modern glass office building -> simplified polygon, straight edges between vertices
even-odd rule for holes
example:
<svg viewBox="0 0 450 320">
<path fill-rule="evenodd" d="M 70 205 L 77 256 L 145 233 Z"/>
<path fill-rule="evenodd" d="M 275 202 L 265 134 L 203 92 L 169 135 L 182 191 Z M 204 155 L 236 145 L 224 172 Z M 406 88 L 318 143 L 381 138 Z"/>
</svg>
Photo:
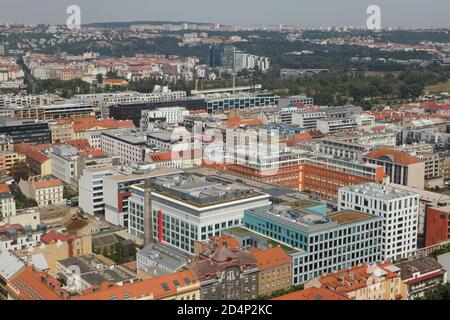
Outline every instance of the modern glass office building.
<svg viewBox="0 0 450 320">
<path fill-rule="evenodd" d="M 207 100 L 207 109 L 208 113 L 212 113 L 218 110 L 235 109 L 244 109 L 258 107 L 266 107 L 264 108 L 273 107 L 279 107 L 279 96 L 275 96 L 271 95 L 267 96 L 258 96 L 250 95 L 248 96 L 234 96 L 226 97 L 218 99 L 213 99 Z"/>
<path fill-rule="evenodd" d="M 320 275 L 364 263 L 373 263 L 381 261 L 382 218 L 354 211 L 347 210 L 324 216 L 313 212 L 281 205 L 244 211 L 244 227 L 280 242 L 302 250 L 303 254 L 293 260 L 293 266 L 294 270 L 293 279 L 294 284 L 303 283 Z"/>
</svg>

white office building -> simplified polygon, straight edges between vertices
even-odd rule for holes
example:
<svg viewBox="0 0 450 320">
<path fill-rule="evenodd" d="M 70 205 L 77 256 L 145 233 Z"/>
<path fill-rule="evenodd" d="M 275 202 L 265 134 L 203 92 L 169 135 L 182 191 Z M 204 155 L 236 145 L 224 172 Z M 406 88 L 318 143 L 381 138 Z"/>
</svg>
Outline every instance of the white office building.
<svg viewBox="0 0 450 320">
<path fill-rule="evenodd" d="M 332 133 L 340 132 L 341 130 L 350 129 L 354 128 L 358 126 L 358 121 L 354 118 L 343 118 L 341 119 L 321 119 L 317 120 L 317 129 L 321 131 L 321 132 L 325 134 Z"/>
<path fill-rule="evenodd" d="M 164 122 L 170 124 L 177 124 L 183 122 L 184 118 L 189 115 L 189 111 L 183 107 L 170 107 L 166 108 L 159 108 L 155 110 L 143 110 L 141 113 L 141 122 L 140 126 L 142 130 L 148 130 L 149 124 L 157 122 Z"/>
<path fill-rule="evenodd" d="M 269 195 L 255 191 L 250 188 L 237 184 L 224 184 L 220 182 L 207 180 L 207 178 L 193 175 L 187 176 L 175 175 L 154 179 L 151 184 L 154 189 L 151 194 L 152 223 L 153 237 L 155 241 L 167 243 L 189 254 L 194 253 L 194 241 L 205 241 L 214 235 L 221 235 L 222 230 L 243 225 L 244 210 L 262 207 L 270 205 Z M 144 191 L 142 187 L 138 186 L 131 189 L 132 195 L 129 199 L 129 233 L 143 238 L 144 230 L 143 218 L 145 205 L 143 201 Z"/>
<path fill-rule="evenodd" d="M 419 194 L 387 185 L 372 183 L 346 187 L 339 190 L 338 210 L 350 209 L 382 217 L 383 221 L 382 242 L 383 240 L 382 253 L 384 260 L 397 260 L 407 258 L 417 250 L 418 218 L 419 212 Z"/>
</svg>

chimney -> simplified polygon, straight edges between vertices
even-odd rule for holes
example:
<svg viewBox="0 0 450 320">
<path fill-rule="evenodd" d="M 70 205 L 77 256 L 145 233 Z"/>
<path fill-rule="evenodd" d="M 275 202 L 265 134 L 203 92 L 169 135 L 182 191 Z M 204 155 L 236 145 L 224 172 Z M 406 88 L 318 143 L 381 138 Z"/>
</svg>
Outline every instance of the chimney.
<svg viewBox="0 0 450 320">
<path fill-rule="evenodd" d="M 151 195 L 152 187 L 150 179 L 146 179 L 144 183 L 144 238 L 144 246 L 146 246 L 152 242 L 153 234 L 153 220 L 152 216 Z"/>
</svg>

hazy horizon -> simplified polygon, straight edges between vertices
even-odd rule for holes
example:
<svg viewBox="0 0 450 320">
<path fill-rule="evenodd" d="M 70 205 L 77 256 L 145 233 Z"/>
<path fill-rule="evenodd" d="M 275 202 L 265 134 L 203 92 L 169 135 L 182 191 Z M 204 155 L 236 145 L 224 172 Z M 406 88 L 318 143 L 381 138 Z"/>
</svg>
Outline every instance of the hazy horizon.
<svg viewBox="0 0 450 320">
<path fill-rule="evenodd" d="M 290 24 L 308 27 L 348 26 L 365 25 L 367 17 L 366 10 L 369 5 L 375 4 L 381 6 L 382 18 L 382 27 L 395 26 L 406 28 L 431 28 L 450 27 L 450 0 L 434 0 L 428 4 L 420 0 L 343 0 L 338 3 L 331 0 L 316 0 L 312 1 L 292 0 L 281 0 L 275 2 L 271 0 L 229 0 L 225 1 L 209 0 L 167 0 L 163 2 L 151 0 L 130 0 L 126 1 L 112 0 L 40 0 L 38 5 L 31 4 L 34 0 L 1 0 L 0 21 L 13 23 L 64 24 L 68 16 L 66 10 L 69 5 L 80 5 L 82 16 L 82 24 L 109 22 L 148 21 L 184 21 L 202 23 L 209 23 L 249 25 L 269 25 Z"/>
</svg>

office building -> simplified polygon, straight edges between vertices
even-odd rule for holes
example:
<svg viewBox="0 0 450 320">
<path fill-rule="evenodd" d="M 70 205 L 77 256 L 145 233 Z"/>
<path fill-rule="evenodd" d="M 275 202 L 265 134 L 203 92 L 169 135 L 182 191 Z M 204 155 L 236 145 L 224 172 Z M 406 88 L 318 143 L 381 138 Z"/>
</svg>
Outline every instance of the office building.
<svg viewBox="0 0 450 320">
<path fill-rule="evenodd" d="M 194 175 L 173 175 L 154 179 L 152 183 L 151 203 L 153 231 L 152 240 L 169 244 L 189 254 L 194 253 L 194 242 L 207 240 L 214 235 L 220 235 L 223 230 L 228 228 L 242 225 L 243 221 L 244 210 L 268 205 L 270 196 L 239 184 L 221 182 Z M 144 230 L 144 189 L 140 186 L 136 186 L 131 189 L 131 196 L 129 200 L 129 233 L 143 238 Z"/>
<path fill-rule="evenodd" d="M 184 108 L 188 110 L 206 110 L 206 100 L 202 98 L 193 97 L 185 98 L 187 97 L 181 98 L 182 97 L 165 101 L 151 102 L 136 103 L 128 104 L 119 104 L 113 105 L 107 108 L 108 109 L 107 113 L 105 110 L 103 117 L 107 116 L 112 118 L 116 120 L 132 120 L 135 126 L 139 127 L 143 110 L 154 110 L 160 108 L 164 108 L 177 107 Z"/>
<path fill-rule="evenodd" d="M 172 246 L 161 243 L 150 243 L 142 249 L 138 251 L 136 258 L 137 268 L 138 272 L 144 272 L 153 277 L 171 274 L 181 271 L 186 267 L 188 262 L 192 260 L 192 256 Z"/>
<path fill-rule="evenodd" d="M 236 109 L 246 109 L 253 108 L 257 107 L 262 109 L 265 108 L 275 108 L 279 106 L 279 97 L 272 95 L 230 95 L 232 96 L 216 97 L 207 98 L 206 103 L 206 108 L 207 112 L 211 114 L 217 111 L 223 110 Z"/>
<path fill-rule="evenodd" d="M 343 119 L 321 119 L 317 120 L 317 129 L 324 133 L 324 134 L 333 133 L 339 132 L 343 130 L 355 128 L 358 126 L 356 119 L 352 118 L 345 118 Z"/>
<path fill-rule="evenodd" d="M 107 155 L 119 156 L 127 163 L 141 163 L 146 161 L 146 151 L 149 147 L 148 136 L 148 132 L 137 132 L 129 130 L 109 130 L 111 131 L 102 132 L 101 137 L 101 150 Z"/>
<path fill-rule="evenodd" d="M 236 56 L 236 49 L 233 45 L 227 45 L 223 47 L 221 65 L 224 69 L 229 69 L 234 70 L 236 67 L 235 54 Z"/>
<path fill-rule="evenodd" d="M 130 190 L 131 186 L 142 184 L 147 179 L 155 177 L 180 173 L 179 171 L 168 168 L 155 168 L 152 166 L 141 166 L 143 167 L 130 168 L 126 167 L 122 168 L 116 167 L 99 167 L 85 168 L 80 178 L 79 185 L 79 199 L 80 207 L 87 213 L 93 215 L 99 214 L 104 215 L 107 222 L 117 226 L 128 226 L 128 200 L 131 195 Z"/>
<path fill-rule="evenodd" d="M 158 122 L 166 123 L 171 124 L 176 124 L 184 122 L 184 117 L 189 115 L 189 111 L 184 108 L 178 107 L 173 107 L 171 108 L 159 108 L 155 110 L 143 110 L 142 112 L 140 128 L 143 130 L 147 130 L 150 124 Z"/>
<path fill-rule="evenodd" d="M 49 144 L 52 142 L 51 132 L 49 128 L 48 123 L 41 122 L 34 120 L 15 120 L 4 118 L 0 118 L 0 134 L 8 136 L 12 138 L 14 144 L 21 143 Z"/>
<path fill-rule="evenodd" d="M 222 47 L 217 45 L 214 45 L 209 47 L 208 60 L 208 64 L 210 68 L 216 68 L 221 66 L 222 64 Z"/>
<path fill-rule="evenodd" d="M 324 216 L 313 212 L 284 205 L 246 210 L 244 216 L 244 224 L 246 228 L 301 250 L 302 254 L 294 259 L 293 266 L 293 284 L 301 284 L 322 274 L 333 272 L 337 270 L 354 266 L 363 263 L 373 263 L 382 261 L 381 251 L 382 241 L 382 219 L 376 216 L 350 210 L 346 210 Z"/>
<path fill-rule="evenodd" d="M 381 217 L 383 222 L 382 239 L 382 260 L 398 260 L 408 258 L 417 250 L 418 220 L 419 210 L 419 195 L 416 193 L 400 189 L 387 185 L 372 183 L 357 185 L 346 187 L 339 190 L 338 210 L 350 209 Z"/>
<path fill-rule="evenodd" d="M 365 162 L 379 165 L 384 167 L 385 175 L 389 177 L 390 182 L 420 189 L 424 189 L 425 162 L 416 157 L 408 155 L 407 153 L 387 148 L 380 148 L 363 155 L 363 161 Z"/>
</svg>

